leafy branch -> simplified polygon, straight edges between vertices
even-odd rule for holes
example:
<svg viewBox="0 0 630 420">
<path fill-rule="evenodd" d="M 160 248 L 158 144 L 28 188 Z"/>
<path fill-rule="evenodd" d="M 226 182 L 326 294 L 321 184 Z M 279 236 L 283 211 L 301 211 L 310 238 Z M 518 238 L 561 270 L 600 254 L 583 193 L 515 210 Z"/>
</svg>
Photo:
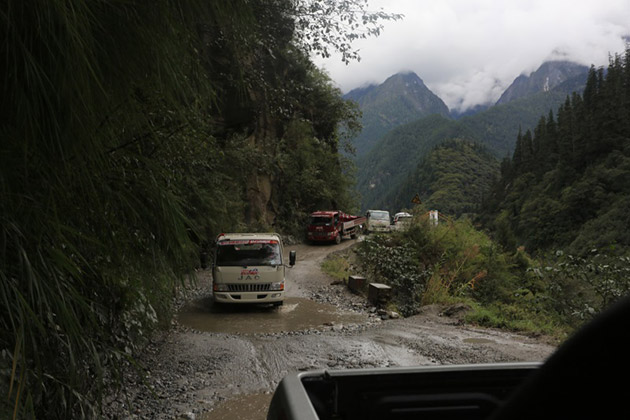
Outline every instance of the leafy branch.
<svg viewBox="0 0 630 420">
<path fill-rule="evenodd" d="M 347 64 L 351 61 L 360 59 L 359 50 L 352 47 L 352 43 L 359 39 L 365 39 L 372 36 L 379 36 L 384 27 L 382 21 L 395 21 L 403 19 L 403 14 L 387 13 L 382 10 L 372 11 L 368 9 L 368 0 L 347 0 L 343 1 L 321 0 L 301 0 L 294 5 L 293 16 L 295 23 L 295 37 L 298 44 L 308 53 L 314 53 L 328 59 L 331 55 L 331 51 L 341 53 L 342 61 Z"/>
</svg>

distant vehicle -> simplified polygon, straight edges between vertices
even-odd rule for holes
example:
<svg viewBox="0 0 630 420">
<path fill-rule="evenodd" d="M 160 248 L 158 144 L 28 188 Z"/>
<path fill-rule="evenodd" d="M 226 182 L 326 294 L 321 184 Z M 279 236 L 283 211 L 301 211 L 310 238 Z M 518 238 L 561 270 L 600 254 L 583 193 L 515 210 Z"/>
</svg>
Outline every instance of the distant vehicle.
<svg viewBox="0 0 630 420">
<path fill-rule="evenodd" d="M 365 229 L 366 233 L 377 232 L 391 232 L 390 221 L 390 215 L 388 211 L 380 210 L 368 210 L 366 214 L 366 222 Z"/>
<path fill-rule="evenodd" d="M 276 306 L 282 305 L 284 299 L 285 285 L 285 265 L 283 261 L 283 245 L 280 235 L 273 233 L 225 233 L 217 237 L 214 261 L 212 269 L 213 279 L 213 295 L 216 302 L 225 303 L 270 303 Z M 295 251 L 291 251 L 289 258 L 290 267 L 294 265 L 296 257 Z"/>
<path fill-rule="evenodd" d="M 331 211 L 316 211 L 311 214 L 309 224 L 307 227 L 307 240 L 314 242 L 333 241 L 338 244 L 341 242 L 343 236 L 350 236 L 353 240 L 359 233 L 362 225 L 366 222 L 366 218 L 347 214 L 337 210 Z"/>
<path fill-rule="evenodd" d="M 413 216 L 410 214 L 406 212 L 399 212 L 394 215 L 392 226 L 394 230 L 402 230 L 409 226 L 411 223 Z"/>
</svg>

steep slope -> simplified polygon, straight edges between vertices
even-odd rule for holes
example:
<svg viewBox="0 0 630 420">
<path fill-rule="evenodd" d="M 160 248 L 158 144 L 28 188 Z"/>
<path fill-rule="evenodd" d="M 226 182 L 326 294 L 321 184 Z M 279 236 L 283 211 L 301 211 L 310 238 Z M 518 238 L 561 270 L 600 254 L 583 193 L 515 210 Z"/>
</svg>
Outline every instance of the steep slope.
<svg viewBox="0 0 630 420">
<path fill-rule="evenodd" d="M 430 91 L 419 77 L 414 72 L 393 75 L 380 85 L 374 85 L 353 90 L 343 97 L 357 102 L 363 114 L 362 120 L 363 130 L 353 141 L 358 158 L 369 152 L 378 139 L 392 129 L 409 122 L 433 114 L 448 116 L 449 110 L 442 100 Z"/>
<path fill-rule="evenodd" d="M 519 130 L 533 129 L 542 116 L 547 116 L 551 110 L 555 111 L 573 91 L 581 92 L 586 81 L 586 75 L 578 75 L 565 81 L 547 92 L 543 91 L 499 105 L 494 106 L 483 112 L 457 120 L 439 119 L 432 118 L 416 121 L 399 127 L 378 140 L 369 153 L 357 159 L 358 173 L 358 190 L 362 197 L 362 208 L 374 207 L 378 204 L 383 206 L 382 197 L 404 190 L 410 172 L 416 168 L 423 158 L 425 153 L 441 142 L 458 138 L 462 138 L 482 144 L 495 156 L 500 159 L 512 153 Z"/>
<path fill-rule="evenodd" d="M 464 136 L 465 127 L 452 120 L 439 115 L 433 115 L 396 128 L 385 135 L 371 151 L 357 160 L 358 174 L 358 181 L 357 188 L 362 197 L 362 208 L 365 209 L 376 203 L 381 201 L 381 198 L 397 188 L 400 183 L 404 182 L 427 152 L 435 146 L 446 139 L 465 137 L 470 138 L 470 135 Z"/>
<path fill-rule="evenodd" d="M 497 105 L 504 104 L 520 98 L 526 97 L 541 92 L 548 92 L 570 79 L 581 77 L 584 81 L 588 72 L 588 67 L 574 63 L 565 61 L 551 61 L 544 63 L 534 72 L 528 76 L 524 75 L 518 76 L 497 101 Z"/>
<path fill-rule="evenodd" d="M 375 207 L 387 209 L 392 213 L 411 206 L 411 199 L 417 194 L 428 209 L 438 209 L 445 214 L 457 216 L 476 211 L 484 192 L 488 190 L 498 175 L 499 163 L 491 153 L 483 146 L 466 140 L 453 140 L 443 142 L 428 152 L 407 179 L 375 203 Z"/>
<path fill-rule="evenodd" d="M 566 100 L 567 96 L 576 91 L 581 92 L 586 79 L 579 76 L 569 80 L 547 92 L 540 92 L 499 105 L 494 106 L 487 110 L 469 117 L 463 117 L 458 121 L 467 127 L 473 135 L 475 140 L 485 145 L 497 158 L 503 158 L 512 152 L 519 130 L 524 131 L 535 126 L 540 118 L 549 114 L 550 109 L 554 112 Z"/>
<path fill-rule="evenodd" d="M 584 256 L 594 254 L 592 250 L 597 249 L 606 253 L 627 253 L 630 248 L 630 150 L 629 146 L 630 130 L 630 104 L 627 86 L 623 81 L 630 80 L 630 48 L 624 58 L 615 57 L 606 71 L 591 70 L 582 96 L 574 95 L 560 107 L 554 118 L 542 118 L 533 131 L 527 131 L 518 138 L 512 158 L 502 161 L 501 177 L 485 200 L 482 221 L 495 232 L 496 237 L 508 248 L 523 246 L 530 252 L 553 251 L 559 249 Z M 606 278 L 607 285 L 602 289 L 614 290 L 618 287 L 613 280 Z"/>
</svg>

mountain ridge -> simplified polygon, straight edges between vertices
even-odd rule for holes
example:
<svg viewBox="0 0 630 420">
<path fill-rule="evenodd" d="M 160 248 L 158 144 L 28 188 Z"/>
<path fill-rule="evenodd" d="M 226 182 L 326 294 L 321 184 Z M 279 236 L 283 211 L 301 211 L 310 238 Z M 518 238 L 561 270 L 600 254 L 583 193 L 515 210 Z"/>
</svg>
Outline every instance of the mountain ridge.
<svg viewBox="0 0 630 420">
<path fill-rule="evenodd" d="M 377 140 L 369 151 L 357 157 L 357 188 L 362 197 L 362 208 L 367 208 L 382 203 L 382 199 L 392 190 L 403 191 L 409 189 L 402 184 L 409 181 L 407 175 L 414 171 L 428 151 L 442 142 L 456 139 L 465 140 L 483 145 L 499 160 L 512 152 L 519 131 L 534 127 L 540 118 L 557 109 L 571 92 L 581 90 L 586 82 L 586 75 L 579 75 L 560 83 L 550 89 L 510 100 L 473 115 L 466 116 L 456 120 L 444 117 L 439 119 L 427 117 L 404 124 L 390 131 Z"/>
<path fill-rule="evenodd" d="M 450 112 L 445 103 L 426 86 L 420 77 L 413 72 L 405 72 L 392 75 L 379 85 L 371 85 L 355 89 L 347 93 L 344 98 L 357 102 L 362 112 L 363 131 L 352 141 L 358 158 L 370 150 L 376 141 L 386 133 L 396 127 L 420 118 L 435 114 L 448 117 Z"/>
<path fill-rule="evenodd" d="M 578 76 L 583 76 L 585 81 L 589 67 L 572 62 L 566 61 L 558 61 L 554 60 L 545 62 L 535 71 L 527 75 L 523 74 L 519 75 L 503 93 L 494 105 L 504 104 L 516 99 L 540 92 L 547 92 L 568 80 Z"/>
</svg>

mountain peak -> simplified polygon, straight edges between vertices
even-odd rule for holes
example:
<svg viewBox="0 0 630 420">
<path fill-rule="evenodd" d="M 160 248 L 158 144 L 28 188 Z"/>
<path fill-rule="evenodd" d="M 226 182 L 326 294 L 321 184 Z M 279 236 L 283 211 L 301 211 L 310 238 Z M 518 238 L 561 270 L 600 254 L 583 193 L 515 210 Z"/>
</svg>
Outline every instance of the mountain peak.
<svg viewBox="0 0 630 420">
<path fill-rule="evenodd" d="M 393 75 L 387 78 L 383 84 L 387 83 L 389 81 L 396 81 L 401 80 L 407 82 L 413 82 L 423 84 L 425 83 L 422 80 L 415 72 L 411 71 L 403 71 L 405 72 L 400 72 Z"/>
<path fill-rule="evenodd" d="M 388 131 L 398 126 L 429 115 L 438 114 L 448 117 L 449 113 L 448 108 L 441 99 L 431 92 L 418 75 L 410 71 L 397 73 L 389 77 L 380 85 L 373 85 L 352 90 L 343 97 L 357 102 L 363 114 L 363 129 L 360 135 L 353 140 L 358 157 L 370 150 L 376 140 Z"/>
<path fill-rule="evenodd" d="M 499 105 L 535 93 L 548 91 L 568 80 L 577 77 L 586 77 L 588 71 L 588 67 L 575 63 L 567 61 L 549 61 L 543 63 L 537 70 L 527 75 L 522 74 L 516 78 L 500 97 L 496 104 Z"/>
</svg>

